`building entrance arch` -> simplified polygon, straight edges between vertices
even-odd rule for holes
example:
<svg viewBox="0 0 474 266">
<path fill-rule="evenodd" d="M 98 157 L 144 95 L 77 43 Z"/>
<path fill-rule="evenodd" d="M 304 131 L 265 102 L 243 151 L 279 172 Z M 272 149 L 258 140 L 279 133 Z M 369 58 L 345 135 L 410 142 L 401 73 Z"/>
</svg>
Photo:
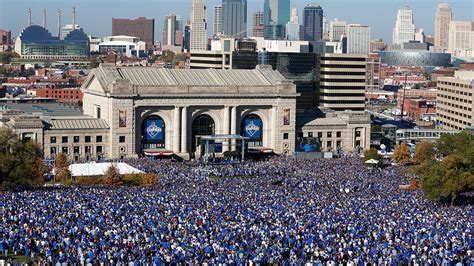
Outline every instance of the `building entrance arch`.
<svg viewBox="0 0 474 266">
<path fill-rule="evenodd" d="M 263 121 L 259 115 L 255 114 L 251 113 L 253 114 L 246 115 L 242 120 L 241 125 L 241 133 L 243 137 L 249 138 L 246 142 L 248 145 L 248 147 L 262 147 L 263 145 L 263 125 L 264 127 Z"/>
<path fill-rule="evenodd" d="M 166 138 L 165 131 L 165 122 L 160 116 L 156 115 L 150 115 L 143 120 L 141 129 L 141 137 L 142 151 L 146 149 L 165 149 L 165 143 Z"/>
<path fill-rule="evenodd" d="M 206 114 L 205 114 L 197 116 L 193 121 L 192 126 L 192 152 L 194 153 L 198 152 L 198 155 L 202 155 L 204 152 L 204 148 L 201 142 L 201 138 L 204 136 L 214 135 L 215 133 L 215 123 L 214 119 L 210 116 Z"/>
</svg>

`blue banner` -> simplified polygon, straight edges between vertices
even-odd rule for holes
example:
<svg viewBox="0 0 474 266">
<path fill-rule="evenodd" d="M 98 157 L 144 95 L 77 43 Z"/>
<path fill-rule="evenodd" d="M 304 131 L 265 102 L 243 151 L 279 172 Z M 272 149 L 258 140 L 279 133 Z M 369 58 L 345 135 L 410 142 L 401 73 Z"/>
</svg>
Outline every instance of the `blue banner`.
<svg viewBox="0 0 474 266">
<path fill-rule="evenodd" d="M 163 120 L 146 120 L 145 123 L 145 140 L 150 141 L 163 141 L 164 131 L 164 125 Z"/>
<path fill-rule="evenodd" d="M 260 140 L 262 137 L 262 121 L 259 119 L 244 119 L 244 125 L 243 136 L 246 137 L 250 138 L 252 140 Z"/>
</svg>

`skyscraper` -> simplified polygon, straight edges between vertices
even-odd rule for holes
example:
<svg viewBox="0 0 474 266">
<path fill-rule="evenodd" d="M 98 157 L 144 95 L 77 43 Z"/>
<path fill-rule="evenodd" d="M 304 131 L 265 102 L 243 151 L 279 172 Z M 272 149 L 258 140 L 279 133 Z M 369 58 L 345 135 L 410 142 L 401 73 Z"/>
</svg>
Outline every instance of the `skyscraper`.
<svg viewBox="0 0 474 266">
<path fill-rule="evenodd" d="M 450 21 L 449 33 L 448 52 L 454 56 L 469 57 L 474 57 L 474 22 L 470 21 Z"/>
<path fill-rule="evenodd" d="M 323 36 L 323 10 L 320 5 L 310 4 L 304 8 L 304 16 L 303 20 L 304 30 L 304 41 L 317 41 L 322 40 Z"/>
<path fill-rule="evenodd" d="M 222 6 L 218 5 L 220 6 L 214 6 L 213 23 L 213 36 L 217 36 L 222 34 Z"/>
<path fill-rule="evenodd" d="M 347 27 L 347 53 L 354 54 L 368 54 L 369 52 L 370 44 L 369 46 L 370 40 L 370 27 L 364 25 L 356 24 L 349 24 Z"/>
<path fill-rule="evenodd" d="M 206 7 L 203 0 L 191 0 L 191 10 L 190 41 L 190 51 L 197 50 L 206 50 L 207 46 L 207 14 Z"/>
<path fill-rule="evenodd" d="M 290 0 L 265 0 L 264 5 L 264 32 L 265 38 L 270 39 L 281 39 L 285 38 L 285 26 L 290 20 Z"/>
<path fill-rule="evenodd" d="M 231 37 L 246 37 L 247 27 L 247 0 L 222 0 L 222 30 L 224 35 Z"/>
<path fill-rule="evenodd" d="M 398 12 L 395 26 L 393 30 L 393 44 L 400 44 L 408 42 L 414 40 L 415 31 L 415 27 L 414 22 L 412 10 L 409 6 L 405 6 L 397 11 Z"/>
<path fill-rule="evenodd" d="M 335 19 L 330 21 L 330 28 L 329 33 L 330 41 L 340 41 L 342 35 L 346 35 L 347 23 L 346 21 L 342 21 Z"/>
<path fill-rule="evenodd" d="M 441 49 L 445 50 L 448 48 L 449 36 L 449 26 L 452 19 L 452 13 L 451 8 L 448 3 L 443 3 L 438 5 L 435 20 L 435 46 Z"/>
<path fill-rule="evenodd" d="M 260 11 L 257 11 L 253 13 L 253 37 L 264 37 L 264 13 Z"/>
<path fill-rule="evenodd" d="M 124 19 L 112 18 L 112 35 L 124 35 L 138 37 L 142 40 L 146 42 L 146 46 L 148 49 L 153 47 L 154 43 L 154 19 L 148 19 L 144 17 L 140 17 L 137 19 L 132 20 L 130 19 Z"/>
<path fill-rule="evenodd" d="M 171 15 L 166 16 L 164 23 L 163 36 L 163 40 L 162 44 L 163 46 L 167 45 L 174 46 L 175 44 L 176 37 L 177 23 L 176 15 L 173 13 L 169 14 Z"/>
<path fill-rule="evenodd" d="M 298 12 L 296 7 L 293 7 L 291 11 L 291 13 L 290 22 L 287 23 L 286 28 L 286 39 L 289 40 L 299 40 L 300 30 L 300 26 L 299 21 Z"/>
</svg>

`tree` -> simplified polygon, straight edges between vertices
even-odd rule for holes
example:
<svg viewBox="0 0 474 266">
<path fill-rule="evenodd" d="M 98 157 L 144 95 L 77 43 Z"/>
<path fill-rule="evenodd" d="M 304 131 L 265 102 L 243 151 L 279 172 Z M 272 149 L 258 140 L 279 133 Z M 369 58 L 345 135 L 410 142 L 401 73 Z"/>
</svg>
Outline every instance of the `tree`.
<svg viewBox="0 0 474 266">
<path fill-rule="evenodd" d="M 411 156 L 410 151 L 408 145 L 404 144 L 399 144 L 401 145 L 396 145 L 392 159 L 402 164 L 406 164 L 406 163 L 410 162 Z"/>
<path fill-rule="evenodd" d="M 69 183 L 71 180 L 71 173 L 69 170 L 69 165 L 66 154 L 62 153 L 60 153 L 56 156 L 55 161 L 55 172 L 56 180 L 63 183 Z"/>
<path fill-rule="evenodd" d="M 90 64 L 91 68 L 96 68 L 100 65 L 99 64 L 96 57 L 94 55 L 91 59 L 91 60 Z"/>
<path fill-rule="evenodd" d="M 470 164 L 468 159 L 456 154 L 452 154 L 444 158 L 442 162 L 440 163 L 432 161 L 426 169 L 426 173 L 422 181 L 422 187 L 427 198 L 432 200 L 451 199 L 451 205 L 454 205 L 457 197 L 461 193 L 474 190 L 474 175 L 473 166 Z"/>
<path fill-rule="evenodd" d="M 142 176 L 142 182 L 141 182 L 143 186 L 153 186 L 157 184 L 159 180 L 159 178 L 156 174 L 152 173 L 147 173 L 143 175 Z"/>
<path fill-rule="evenodd" d="M 118 168 L 113 164 L 111 164 L 105 173 L 103 180 L 105 185 L 121 185 L 123 184 L 123 180 Z"/>
<path fill-rule="evenodd" d="M 382 165 L 383 163 L 382 157 L 375 148 L 371 148 L 365 152 L 363 160 L 365 162 L 372 159 L 377 160 L 380 162 L 376 165 Z"/>
<path fill-rule="evenodd" d="M 160 59 L 166 63 L 172 63 L 175 57 L 175 53 L 169 50 L 165 50 L 161 52 L 163 53 L 162 54 L 160 58 Z"/>
<path fill-rule="evenodd" d="M 427 161 L 432 159 L 434 156 L 434 145 L 431 143 L 424 141 L 419 143 L 416 146 L 414 157 L 413 159 L 416 164 L 421 164 Z"/>
<path fill-rule="evenodd" d="M 11 129 L 5 128 L 0 128 L 0 182 L 3 187 L 30 187 L 44 185 L 44 175 L 46 168 L 42 160 L 42 153 L 40 147 L 31 141 L 20 141 L 15 133 Z"/>
<path fill-rule="evenodd" d="M 443 156 L 447 156 L 453 154 L 463 154 L 467 152 L 472 151 L 472 147 L 474 144 L 474 134 L 465 131 L 458 134 L 452 135 L 447 134 L 443 134 L 437 142 L 435 146 L 439 154 Z"/>
<path fill-rule="evenodd" d="M 35 75 L 35 70 L 33 68 L 29 68 L 27 69 L 23 71 L 22 71 L 20 75 L 23 77 L 29 77 L 33 75 Z"/>
</svg>

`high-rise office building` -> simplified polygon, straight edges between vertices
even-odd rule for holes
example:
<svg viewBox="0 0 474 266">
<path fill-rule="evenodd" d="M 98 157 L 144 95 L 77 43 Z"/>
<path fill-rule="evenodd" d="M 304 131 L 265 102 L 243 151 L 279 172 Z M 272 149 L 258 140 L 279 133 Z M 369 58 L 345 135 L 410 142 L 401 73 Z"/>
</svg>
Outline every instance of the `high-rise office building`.
<svg viewBox="0 0 474 266">
<path fill-rule="evenodd" d="M 333 19 L 335 20 L 331 20 L 330 24 L 330 28 L 329 33 L 330 41 L 339 41 L 341 40 L 341 36 L 345 36 L 346 34 L 347 26 L 347 22 L 345 21 L 341 21 L 337 19 Z"/>
<path fill-rule="evenodd" d="M 153 47 L 155 39 L 154 36 L 154 19 L 148 19 L 144 17 L 140 17 L 137 19 L 126 19 L 112 18 L 112 36 L 120 35 L 124 35 L 138 37 L 143 41 L 145 41 L 147 49 L 149 49 Z"/>
<path fill-rule="evenodd" d="M 356 24 L 349 24 L 347 27 L 347 53 L 352 54 L 368 54 L 370 49 L 370 27 L 364 25 Z"/>
<path fill-rule="evenodd" d="M 317 41 L 322 40 L 323 36 L 323 10 L 320 5 L 310 4 L 304 8 L 303 20 L 304 32 L 304 41 Z"/>
<path fill-rule="evenodd" d="M 425 38 L 424 29 L 415 29 L 415 33 L 414 38 L 415 41 L 421 43 L 425 43 Z"/>
<path fill-rule="evenodd" d="M 414 40 L 415 31 L 415 27 L 414 22 L 412 9 L 408 6 L 404 6 L 404 7 L 398 10 L 397 18 L 396 21 L 395 26 L 393 30 L 393 44 L 397 44 L 401 45 L 402 43 L 406 43 Z"/>
<path fill-rule="evenodd" d="M 217 36 L 222 34 L 223 33 L 222 28 L 222 6 L 218 5 L 220 6 L 214 6 L 213 21 L 213 36 Z"/>
<path fill-rule="evenodd" d="M 435 20 L 435 41 L 434 45 L 438 48 L 444 50 L 448 49 L 449 35 L 449 26 L 452 19 L 452 11 L 450 6 L 446 3 L 438 4 Z"/>
<path fill-rule="evenodd" d="M 186 26 L 185 24 L 183 35 L 184 35 L 183 46 L 184 50 L 188 52 L 190 51 L 190 39 L 191 27 L 190 22 L 188 19 Z"/>
<path fill-rule="evenodd" d="M 175 44 L 176 39 L 177 23 L 177 18 L 175 14 L 171 13 L 170 15 L 166 16 L 164 23 L 163 36 L 163 40 L 162 44 L 163 46 L 167 45 L 174 46 Z"/>
<path fill-rule="evenodd" d="M 260 11 L 257 11 L 253 13 L 253 28 L 252 33 L 253 31 L 253 37 L 264 37 L 264 13 Z"/>
<path fill-rule="evenodd" d="M 270 39 L 285 39 L 285 28 L 286 24 L 290 21 L 290 0 L 265 0 L 264 5 L 264 34 L 265 38 Z"/>
<path fill-rule="evenodd" d="M 330 40 L 329 35 L 329 27 L 328 23 L 327 18 L 326 16 L 323 16 L 323 40 L 328 41 Z"/>
<path fill-rule="evenodd" d="M 454 56 L 469 57 L 474 57 L 474 22 L 468 21 L 451 21 L 450 24 L 449 31 L 448 52 Z"/>
<path fill-rule="evenodd" d="M 230 37 L 234 37 L 238 38 L 247 36 L 247 0 L 222 0 L 222 30 L 224 35 Z"/>
<path fill-rule="evenodd" d="M 207 50 L 207 13 L 205 4 L 203 0 L 191 0 L 191 7 L 190 42 L 190 51 L 197 50 Z"/>
<path fill-rule="evenodd" d="M 293 7 L 291 13 L 291 15 L 290 22 L 287 23 L 286 28 L 286 39 L 289 40 L 300 40 L 300 26 L 299 21 L 298 12 L 296 7 Z"/>
<path fill-rule="evenodd" d="M 343 111 L 348 110 L 359 111 L 363 111 L 365 107 L 365 95 L 367 64 L 366 55 L 348 54 L 330 54 L 326 53 L 321 55 L 320 64 L 320 80 L 319 84 L 320 100 L 320 107 L 327 108 L 336 111 Z"/>
<path fill-rule="evenodd" d="M 437 98 L 436 117 L 438 122 L 443 129 L 454 130 L 462 130 L 474 126 L 474 71 L 456 71 L 454 77 L 437 77 Z"/>
</svg>

